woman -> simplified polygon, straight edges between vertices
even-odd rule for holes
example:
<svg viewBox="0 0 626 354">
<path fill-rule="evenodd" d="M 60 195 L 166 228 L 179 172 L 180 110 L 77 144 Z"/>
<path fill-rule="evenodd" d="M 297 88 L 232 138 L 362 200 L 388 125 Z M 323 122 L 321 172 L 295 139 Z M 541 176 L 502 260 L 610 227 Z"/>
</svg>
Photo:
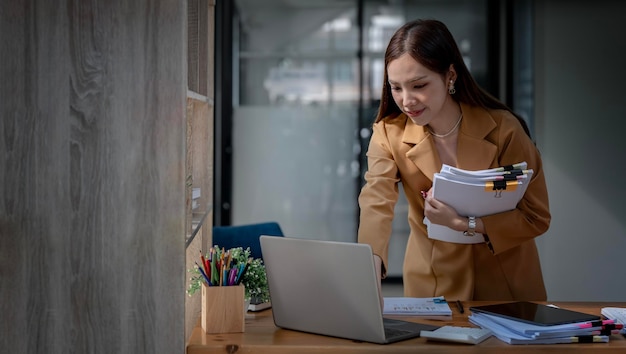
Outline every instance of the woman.
<svg viewBox="0 0 626 354">
<path fill-rule="evenodd" d="M 549 228 L 550 218 L 547 192 L 541 158 L 522 120 L 503 104 L 480 88 L 470 74 L 451 34 L 444 24 L 435 20 L 417 20 L 404 25 L 391 38 L 385 54 L 385 70 L 381 101 L 368 150 L 368 170 L 365 175 L 365 184 L 358 199 L 361 210 L 358 240 L 372 245 L 380 277 L 385 278 L 389 242 L 395 205 L 398 198 L 398 183 L 402 183 L 409 204 L 408 217 L 410 228 L 403 268 L 404 296 L 419 297 L 444 296 L 450 299 L 471 300 L 546 300 L 546 293 L 534 238 L 544 233 Z M 478 170 L 514 164 L 525 160 L 533 173 L 525 195 L 514 210 L 473 219 L 471 226 L 468 216 L 459 215 L 454 209 L 436 200 L 428 192 L 423 199 L 419 192 L 431 190 L 434 173 L 439 172 L 443 163 L 469 170 Z M 428 239 L 424 216 L 432 223 L 443 225 L 458 231 L 473 231 L 483 234 L 488 242 L 468 245 Z"/>
</svg>

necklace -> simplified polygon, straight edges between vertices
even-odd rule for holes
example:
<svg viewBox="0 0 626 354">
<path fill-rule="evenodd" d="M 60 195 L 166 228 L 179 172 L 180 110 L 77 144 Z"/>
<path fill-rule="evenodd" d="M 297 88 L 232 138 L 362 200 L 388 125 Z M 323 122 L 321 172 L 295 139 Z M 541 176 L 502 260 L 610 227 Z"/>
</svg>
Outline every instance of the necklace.
<svg viewBox="0 0 626 354">
<path fill-rule="evenodd" d="M 462 112 L 457 122 L 451 130 L 444 134 L 436 134 L 429 126 L 429 133 L 435 137 L 440 138 L 444 138 L 452 134 L 459 126 L 463 116 Z"/>
</svg>

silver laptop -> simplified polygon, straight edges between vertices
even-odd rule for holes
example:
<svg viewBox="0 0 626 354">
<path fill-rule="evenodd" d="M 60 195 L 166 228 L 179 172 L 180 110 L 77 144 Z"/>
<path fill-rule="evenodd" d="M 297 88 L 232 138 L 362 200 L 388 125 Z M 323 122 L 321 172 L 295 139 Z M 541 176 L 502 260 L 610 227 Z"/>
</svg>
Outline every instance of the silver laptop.
<svg viewBox="0 0 626 354">
<path fill-rule="evenodd" d="M 419 337 L 421 330 L 435 330 L 436 326 L 386 318 L 382 314 L 372 250 L 370 246 L 366 244 L 270 236 L 262 235 L 260 241 L 267 275 L 275 325 L 282 328 L 342 338 L 384 344 L 412 338 Z"/>
</svg>

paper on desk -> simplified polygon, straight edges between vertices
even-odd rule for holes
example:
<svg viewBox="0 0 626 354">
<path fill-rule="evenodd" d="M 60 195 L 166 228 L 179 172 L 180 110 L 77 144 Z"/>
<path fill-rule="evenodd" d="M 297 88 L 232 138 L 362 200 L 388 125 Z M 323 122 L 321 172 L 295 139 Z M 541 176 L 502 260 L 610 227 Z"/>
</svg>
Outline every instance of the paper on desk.
<svg viewBox="0 0 626 354">
<path fill-rule="evenodd" d="M 598 330 L 600 327 L 580 328 L 580 323 L 546 326 L 539 326 L 491 315 L 480 313 L 474 313 L 469 316 L 469 321 L 474 324 L 484 328 L 490 329 L 498 339 L 510 344 L 548 344 L 569 343 L 573 342 L 571 337 L 580 336 L 588 336 L 593 335 L 593 331 Z"/>
<path fill-rule="evenodd" d="M 384 305 L 383 314 L 388 315 L 402 315 L 425 316 L 451 316 L 452 312 L 448 304 L 443 296 L 438 297 L 421 298 L 411 297 L 384 297 Z"/>
<path fill-rule="evenodd" d="M 615 320 L 617 323 L 626 325 L 626 308 L 620 307 L 603 307 L 601 310 L 601 314 L 607 318 Z M 622 328 L 620 333 L 626 335 L 626 328 Z"/>
</svg>

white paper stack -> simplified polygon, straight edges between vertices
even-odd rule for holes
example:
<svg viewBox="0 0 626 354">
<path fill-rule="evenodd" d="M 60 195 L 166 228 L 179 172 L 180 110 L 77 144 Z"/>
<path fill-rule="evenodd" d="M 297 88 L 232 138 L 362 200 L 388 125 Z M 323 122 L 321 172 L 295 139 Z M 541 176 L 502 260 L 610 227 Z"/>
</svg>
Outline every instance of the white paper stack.
<svg viewBox="0 0 626 354">
<path fill-rule="evenodd" d="M 626 308 L 620 307 L 603 307 L 601 310 L 601 314 L 608 319 L 612 319 L 619 324 L 626 325 Z M 626 336 L 626 328 L 622 328 L 620 332 Z"/>
<path fill-rule="evenodd" d="M 481 313 L 472 313 L 469 317 L 470 322 L 481 327 L 491 330 L 497 338 L 509 344 L 549 344 L 603 342 L 608 342 L 611 331 L 610 329 L 607 333 L 606 326 L 601 323 L 587 322 L 582 322 L 557 325 L 544 326 L 536 325 L 492 315 Z"/>
<path fill-rule="evenodd" d="M 434 175 L 432 194 L 434 198 L 454 208 L 459 215 L 480 217 L 497 213 L 513 210 L 522 198 L 527 188 L 533 173 L 533 169 L 527 169 L 527 162 L 521 162 L 511 166 L 475 171 L 464 170 L 444 164 L 440 172 Z M 445 226 L 431 223 L 428 218 L 424 218 L 424 224 L 428 227 L 428 238 L 449 242 L 469 244 L 486 242 L 483 235 L 477 232 L 474 236 L 467 236 L 462 232 L 453 230 Z"/>
</svg>

